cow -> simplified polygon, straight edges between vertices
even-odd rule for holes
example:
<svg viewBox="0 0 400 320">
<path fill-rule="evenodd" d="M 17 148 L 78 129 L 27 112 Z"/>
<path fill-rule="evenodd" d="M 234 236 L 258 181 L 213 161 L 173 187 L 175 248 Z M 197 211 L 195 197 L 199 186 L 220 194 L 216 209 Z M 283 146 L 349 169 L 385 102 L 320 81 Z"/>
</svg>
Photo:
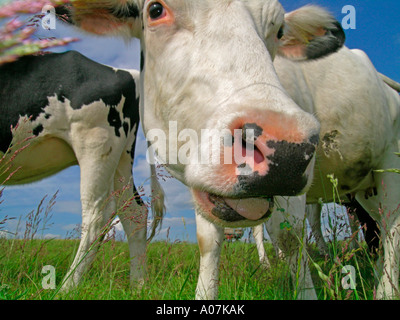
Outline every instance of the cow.
<svg viewBox="0 0 400 320">
<path fill-rule="evenodd" d="M 378 251 L 380 243 L 380 230 L 377 223 L 359 203 L 357 200 L 350 195 L 344 198 L 345 203 L 343 203 L 346 208 L 348 214 L 355 215 L 359 222 L 359 225 L 355 224 L 350 221 L 350 226 L 353 232 L 357 231 L 360 224 L 363 229 L 365 240 L 371 253 L 375 253 Z M 312 233 L 315 238 L 316 244 L 320 254 L 324 255 L 328 254 L 328 248 L 325 241 L 321 227 L 321 213 L 322 207 L 320 203 L 316 203 L 307 206 L 306 211 L 306 216 L 310 224 Z M 266 269 L 270 268 L 270 264 L 263 245 L 264 238 L 263 225 L 260 225 L 253 228 L 253 235 L 255 240 L 260 262 Z M 273 223 L 271 218 L 265 225 L 266 228 L 272 236 L 272 241 L 278 256 L 282 257 L 283 253 L 278 247 L 274 238 L 274 230 L 272 230 Z M 395 91 L 400 92 L 400 84 L 379 72 L 379 75 L 385 83 Z M 376 189 L 371 189 L 370 194 L 366 194 L 366 197 L 376 195 Z M 293 83 L 286 82 L 289 91 Z M 284 72 L 289 72 L 292 70 L 287 71 L 283 68 L 278 69 Z M 282 60 L 279 62 L 284 65 L 285 61 Z M 357 97 L 354 98 L 356 101 Z"/>
<path fill-rule="evenodd" d="M 81 29 L 100 35 L 120 35 L 126 38 L 135 37 L 141 40 L 140 115 L 144 132 L 159 160 L 173 176 L 189 187 L 192 193 L 196 212 L 197 236 L 200 252 L 200 271 L 196 294 L 196 299 L 213 299 L 217 298 L 218 266 L 224 227 L 251 227 L 266 221 L 276 208 L 287 213 L 295 233 L 301 231 L 298 217 L 304 217 L 305 195 L 312 183 L 315 158 L 320 132 L 320 123 L 313 114 L 300 108 L 286 92 L 278 79 L 273 63 L 275 56 L 280 55 L 295 61 L 317 59 L 336 51 L 343 46 L 345 35 L 339 23 L 327 12 L 317 7 L 310 6 L 286 15 L 280 3 L 275 0 L 219 0 L 130 0 L 126 1 L 110 0 L 74 0 L 70 8 L 65 9 L 71 22 Z M 299 256 L 299 236 L 285 231 L 286 249 L 293 278 L 298 280 L 298 298 L 315 299 L 316 295 L 305 255 Z M 205 138 L 196 140 L 205 131 L 209 132 Z"/>
<path fill-rule="evenodd" d="M 132 282 L 143 281 L 145 269 L 145 255 L 147 232 L 147 209 L 137 193 L 133 182 L 132 169 L 136 136 L 139 123 L 139 108 L 138 71 L 115 69 L 95 62 L 75 51 L 47 54 L 40 56 L 26 56 L 14 62 L 0 66 L 0 157 L 2 157 L 2 167 L 8 169 L 1 172 L 0 181 L 7 185 L 24 184 L 39 180 L 54 174 L 70 166 L 78 164 L 80 168 L 80 190 L 82 209 L 82 223 L 81 240 L 74 260 L 63 282 L 63 290 L 69 290 L 78 284 L 84 272 L 88 268 L 105 233 L 104 226 L 111 223 L 117 212 L 127 237 L 131 260 L 130 265 Z M 156 180 L 151 183 L 156 197 L 153 206 L 154 217 L 151 237 L 164 212 L 162 190 Z M 122 208 L 116 207 L 116 199 Z"/>
<path fill-rule="evenodd" d="M 320 144 L 317 150 L 317 159 L 313 185 L 307 193 L 307 202 L 315 208 L 320 198 L 327 202 L 339 200 L 357 210 L 364 222 L 366 212 L 377 224 L 379 228 L 370 228 L 369 240 L 373 240 L 379 230 L 381 239 L 377 238 L 370 245 L 371 249 L 378 247 L 377 240 L 381 241 L 383 248 L 379 284 L 377 290 L 377 299 L 392 299 L 398 296 L 400 240 L 399 230 L 400 220 L 398 201 L 399 197 L 400 175 L 388 172 L 387 169 L 398 168 L 400 164 L 397 154 L 399 150 L 399 117 L 400 109 L 399 84 L 377 72 L 365 53 L 357 49 L 351 50 L 345 47 L 336 53 L 315 61 L 294 63 L 281 57 L 276 58 L 274 64 L 281 82 L 294 101 L 305 110 L 316 115 L 321 124 Z M 269 232 L 277 234 L 278 247 L 285 239 L 279 240 L 279 226 L 285 218 L 275 215 L 271 218 Z M 324 191 L 332 188 L 332 179 L 334 175 L 333 183 L 337 183 L 335 194 Z"/>
</svg>

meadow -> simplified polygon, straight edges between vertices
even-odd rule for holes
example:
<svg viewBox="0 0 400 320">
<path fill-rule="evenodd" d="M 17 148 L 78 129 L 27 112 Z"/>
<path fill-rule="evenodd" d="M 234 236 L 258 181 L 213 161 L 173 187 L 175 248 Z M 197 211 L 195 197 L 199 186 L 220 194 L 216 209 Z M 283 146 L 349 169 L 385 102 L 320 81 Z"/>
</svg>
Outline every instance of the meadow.
<svg viewBox="0 0 400 320">
<path fill-rule="evenodd" d="M 131 288 L 129 277 L 129 256 L 128 245 L 113 229 L 114 223 L 110 223 L 104 231 L 105 239 L 101 244 L 92 268 L 84 275 L 83 280 L 76 289 L 66 292 L 61 291 L 62 282 L 74 258 L 79 245 L 80 231 L 78 227 L 63 239 L 44 239 L 44 231 L 51 222 L 51 212 L 57 193 L 46 204 L 45 197 L 36 210 L 29 213 L 23 220 L 19 219 L 15 233 L 6 230 L 7 223 L 14 218 L 6 217 L 0 218 L 0 300 L 194 300 L 199 270 L 199 252 L 197 244 L 184 241 L 172 241 L 168 238 L 162 241 L 150 242 L 147 249 L 147 275 L 144 286 Z M 359 240 L 359 230 L 346 239 L 341 236 L 348 227 L 343 212 L 332 212 L 328 217 L 328 225 L 325 231 L 328 238 L 329 255 L 320 255 L 311 236 L 307 242 L 307 250 L 301 249 L 300 255 L 308 255 L 310 268 L 319 300 L 375 300 L 376 278 L 375 274 L 377 255 L 371 254 L 365 242 Z M 293 283 L 287 263 L 276 255 L 275 250 L 270 242 L 263 242 L 272 267 L 267 270 L 259 263 L 256 246 L 248 236 L 239 241 L 223 241 L 222 246 L 219 285 L 219 300 L 296 300 L 298 283 Z M 55 276 L 54 283 L 49 283 L 47 266 L 51 266 Z M 350 244 L 352 239 L 358 243 L 354 248 Z M 349 266 L 352 272 L 349 278 Z M 291 227 L 283 224 L 282 228 Z"/>
<path fill-rule="evenodd" d="M 93 266 L 88 272 L 77 289 L 67 293 L 60 292 L 59 289 L 80 242 L 76 239 L 63 240 L 15 239 L 0 238 L 0 299 L 5 300 L 168 300 L 194 300 L 199 267 L 199 255 L 197 244 L 177 241 L 173 242 L 167 240 L 149 243 L 148 252 L 147 280 L 141 288 L 131 288 L 129 282 L 129 256 L 127 243 L 116 239 L 111 236 L 101 245 Z M 290 279 L 290 273 L 286 263 L 277 257 L 271 243 L 264 243 L 271 263 L 271 270 L 266 270 L 260 265 L 255 244 L 240 241 L 232 242 L 223 242 L 220 270 L 219 299 L 224 300 L 294 300 L 296 291 Z M 310 267 L 319 298 L 323 300 L 374 300 L 375 287 L 373 261 L 364 244 L 356 250 L 349 250 L 347 241 L 337 241 L 329 244 L 330 255 L 320 256 L 314 245 L 309 245 L 308 251 L 312 262 Z M 341 272 L 344 265 L 352 265 L 356 271 L 356 290 L 347 290 L 343 288 L 342 281 L 345 275 Z M 46 273 L 42 273 L 43 266 L 54 266 L 56 276 L 55 289 L 45 289 L 43 285 Z"/>
</svg>

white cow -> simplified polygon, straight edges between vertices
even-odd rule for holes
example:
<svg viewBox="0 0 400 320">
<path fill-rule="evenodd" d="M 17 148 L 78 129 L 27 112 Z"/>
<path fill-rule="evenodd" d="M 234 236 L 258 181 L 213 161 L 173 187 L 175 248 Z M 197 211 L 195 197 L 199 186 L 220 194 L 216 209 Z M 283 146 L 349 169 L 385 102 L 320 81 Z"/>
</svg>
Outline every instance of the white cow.
<svg viewBox="0 0 400 320">
<path fill-rule="evenodd" d="M 231 0 L 126 0 L 74 0 L 70 15 L 75 24 L 88 31 L 100 34 L 122 34 L 140 38 L 142 47 L 141 94 L 141 116 L 146 137 L 153 142 L 154 149 L 171 174 L 191 189 L 196 209 L 197 233 L 201 257 L 199 281 L 196 291 L 196 298 L 217 298 L 218 266 L 224 227 L 253 226 L 262 223 L 272 214 L 281 214 L 291 228 L 282 230 L 278 236 L 279 244 L 288 259 L 293 277 L 297 275 L 299 298 L 317 298 L 304 253 L 300 252 L 307 190 L 307 200 L 315 203 L 321 196 L 322 186 L 327 184 L 326 174 L 333 173 L 340 180 L 339 190 L 356 193 L 358 197 L 371 187 L 378 187 L 378 197 L 362 203 L 373 209 L 377 219 L 379 204 L 385 191 L 388 195 L 385 202 L 390 211 L 398 198 L 398 178 L 388 174 L 372 174 L 374 169 L 396 166 L 397 160 L 393 153 L 398 150 L 397 137 L 398 97 L 385 86 L 367 60 L 351 53 L 346 49 L 341 52 L 350 60 L 333 58 L 328 68 L 318 71 L 318 61 L 298 62 L 321 57 L 335 51 L 343 45 L 344 33 L 337 21 L 325 11 L 315 7 L 306 7 L 286 15 L 277 0 Z M 277 55 L 292 59 L 294 71 L 308 68 L 319 75 L 313 79 L 303 79 L 293 90 L 309 89 L 310 95 L 289 94 L 301 98 L 295 104 L 279 81 L 272 61 Z M 387 268 L 378 290 L 379 297 L 393 297 L 390 279 L 397 280 L 397 260 L 391 245 L 397 245 L 398 234 L 385 238 Z M 365 66 L 368 74 L 357 74 L 353 87 L 339 94 L 332 88 L 346 79 L 354 65 Z M 395 231 L 399 215 L 391 214 L 387 222 L 388 230 Z M 316 146 L 320 139 L 318 175 L 313 179 Z M 372 94 L 362 90 L 366 78 L 378 89 Z M 347 102 L 357 91 L 360 96 L 359 104 L 354 105 Z M 376 107 L 357 112 L 356 106 L 372 104 Z M 289 74 L 283 82 L 297 80 Z M 379 183 L 383 180 L 385 188 Z"/>
<path fill-rule="evenodd" d="M 313 185 L 307 194 L 307 202 L 314 203 L 314 217 L 318 217 L 319 210 L 315 205 L 320 197 L 329 202 L 333 200 L 332 195 L 322 191 L 330 188 L 331 184 L 326 175 L 332 173 L 338 178 L 338 190 L 343 201 L 348 202 L 346 194 L 352 194 L 378 224 L 380 228 L 384 251 L 382 275 L 377 292 L 378 298 L 394 298 L 398 292 L 399 252 L 399 232 L 398 195 L 400 183 L 399 176 L 392 173 L 379 173 L 373 170 L 381 169 L 398 168 L 400 164 L 396 153 L 399 147 L 399 123 L 400 99 L 398 94 L 399 84 L 377 72 L 363 51 L 344 48 L 337 53 L 316 61 L 304 63 L 295 63 L 278 57 L 275 61 L 276 70 L 283 85 L 292 98 L 304 109 L 315 114 L 321 123 L 321 142 L 318 151 L 316 170 Z M 268 232 L 274 237 L 275 228 L 279 228 L 279 222 L 269 222 Z M 270 220 L 277 220 L 277 215 Z M 263 253 L 260 257 L 265 260 Z"/>
<path fill-rule="evenodd" d="M 315 59 L 335 51 L 343 45 L 345 35 L 338 22 L 325 11 L 315 7 L 309 7 L 285 16 L 279 1 L 190 0 L 169 0 L 93 1 L 75 0 L 69 14 L 73 22 L 81 28 L 99 34 L 122 34 L 140 38 L 142 47 L 141 94 L 142 98 L 141 117 L 146 137 L 151 140 L 161 162 L 165 163 L 169 172 L 191 189 L 196 208 L 197 233 L 201 257 L 200 275 L 196 293 L 197 298 L 216 298 L 220 247 L 223 237 L 223 227 L 252 226 L 265 221 L 273 211 L 273 203 L 286 212 L 296 234 L 285 232 L 286 255 L 289 259 L 293 276 L 297 274 L 299 247 L 300 222 L 304 214 L 305 196 L 296 196 L 307 191 L 312 182 L 316 146 L 319 139 L 320 126 L 314 115 L 299 108 L 287 94 L 280 83 L 272 62 L 277 53 L 295 60 Z M 301 255 L 299 298 L 316 298 L 305 255 Z M 206 130 L 208 134 L 205 139 L 198 139 Z M 290 201 L 286 198 L 273 196 L 293 196 Z"/>
</svg>

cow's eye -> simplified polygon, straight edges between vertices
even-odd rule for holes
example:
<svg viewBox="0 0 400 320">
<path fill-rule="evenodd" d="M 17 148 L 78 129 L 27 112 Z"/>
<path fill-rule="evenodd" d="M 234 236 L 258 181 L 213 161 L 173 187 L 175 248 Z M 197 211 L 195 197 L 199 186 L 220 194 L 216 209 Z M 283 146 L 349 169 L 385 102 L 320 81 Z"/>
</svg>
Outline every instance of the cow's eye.
<svg viewBox="0 0 400 320">
<path fill-rule="evenodd" d="M 149 8 L 149 15 L 150 19 L 155 20 L 160 19 L 165 14 L 165 10 L 162 4 L 158 2 L 154 2 L 156 3 L 151 4 Z"/>
<path fill-rule="evenodd" d="M 283 25 L 279 30 L 277 34 L 277 38 L 280 39 L 284 36 L 284 32 Z"/>
<path fill-rule="evenodd" d="M 163 0 L 155 1 L 150 0 L 149 5 L 147 9 L 148 22 L 148 26 L 153 27 L 160 26 L 158 25 L 170 26 L 174 24 L 175 20 L 173 12 L 170 7 L 166 4 L 165 4 Z"/>
</svg>

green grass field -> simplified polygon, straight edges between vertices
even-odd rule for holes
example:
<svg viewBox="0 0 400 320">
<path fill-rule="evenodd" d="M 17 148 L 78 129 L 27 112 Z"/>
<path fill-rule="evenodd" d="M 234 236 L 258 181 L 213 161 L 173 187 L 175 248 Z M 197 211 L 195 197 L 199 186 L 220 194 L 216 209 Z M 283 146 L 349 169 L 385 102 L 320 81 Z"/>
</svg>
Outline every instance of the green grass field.
<svg viewBox="0 0 400 320">
<path fill-rule="evenodd" d="M 141 289 L 131 288 L 129 284 L 129 256 L 127 243 L 112 239 L 102 244 L 93 265 L 78 288 L 68 293 L 61 293 L 56 289 L 43 289 L 42 282 L 46 274 L 42 274 L 43 266 L 50 265 L 54 267 L 56 272 L 56 286 L 60 286 L 79 244 L 78 240 L 56 240 L 0 239 L 0 299 L 11 300 L 19 299 L 26 300 L 48 300 L 57 299 L 80 300 L 190 300 L 194 298 L 199 266 L 199 255 L 197 244 L 181 242 L 172 243 L 165 241 L 151 243 L 148 247 L 148 260 L 147 281 Z M 260 266 L 255 244 L 239 242 L 223 242 L 220 272 L 219 299 L 228 300 L 290 300 L 295 298 L 293 294 L 294 290 L 286 263 L 277 258 L 270 243 L 265 244 L 273 268 L 267 272 Z M 326 300 L 335 299 L 370 300 L 374 298 L 373 262 L 363 247 L 356 252 L 347 250 L 345 241 L 330 244 L 331 257 L 320 257 L 314 247 L 309 248 L 312 274 L 319 298 Z M 343 265 L 353 265 L 356 271 L 356 290 L 346 290 L 342 288 L 341 281 L 344 276 L 341 271 Z"/>
<path fill-rule="evenodd" d="M 131 288 L 129 278 L 129 260 L 128 243 L 115 239 L 115 233 L 108 233 L 107 240 L 102 243 L 92 267 L 84 276 L 83 280 L 76 289 L 66 293 L 60 291 L 64 277 L 75 256 L 79 243 L 78 229 L 71 233 L 71 239 L 61 240 L 56 239 L 40 240 L 51 217 L 50 211 L 54 202 L 55 195 L 46 206 L 41 202 L 37 210 L 28 214 L 24 226 L 17 227 L 25 230 L 23 236 L 20 232 L 10 233 L 0 233 L 0 300 L 182 300 L 194 300 L 199 270 L 199 251 L 196 243 L 163 241 L 151 242 L 147 249 L 147 279 L 141 288 Z M 313 243 L 308 245 L 308 250 L 303 250 L 302 254 L 308 254 L 310 268 L 319 299 L 324 300 L 374 300 L 377 276 L 374 275 L 376 257 L 371 257 L 365 243 L 361 243 L 356 249 L 351 250 L 349 246 L 350 239 L 344 241 L 339 235 L 346 226 L 343 220 L 338 219 L 334 221 L 329 220 L 329 255 L 320 256 Z M 297 287 L 292 283 L 288 264 L 276 256 L 271 243 L 264 243 L 271 265 L 271 270 L 266 270 L 260 265 L 255 244 L 246 242 L 223 242 L 222 247 L 219 284 L 219 300 L 296 300 Z M 48 272 L 42 273 L 44 266 L 51 266 L 55 272 L 55 288 L 47 289 L 42 286 Z M 350 279 L 342 272 L 343 266 L 351 266 L 356 286 L 354 290 L 343 287 L 342 280 L 348 284 Z M 5 217 L 0 222 L 0 232 L 4 227 L 11 218 Z M 333 212 L 337 219 L 340 215 L 339 212 Z M 104 235 L 110 230 L 105 228 Z M 353 238 L 359 238 L 354 233 Z"/>
</svg>

